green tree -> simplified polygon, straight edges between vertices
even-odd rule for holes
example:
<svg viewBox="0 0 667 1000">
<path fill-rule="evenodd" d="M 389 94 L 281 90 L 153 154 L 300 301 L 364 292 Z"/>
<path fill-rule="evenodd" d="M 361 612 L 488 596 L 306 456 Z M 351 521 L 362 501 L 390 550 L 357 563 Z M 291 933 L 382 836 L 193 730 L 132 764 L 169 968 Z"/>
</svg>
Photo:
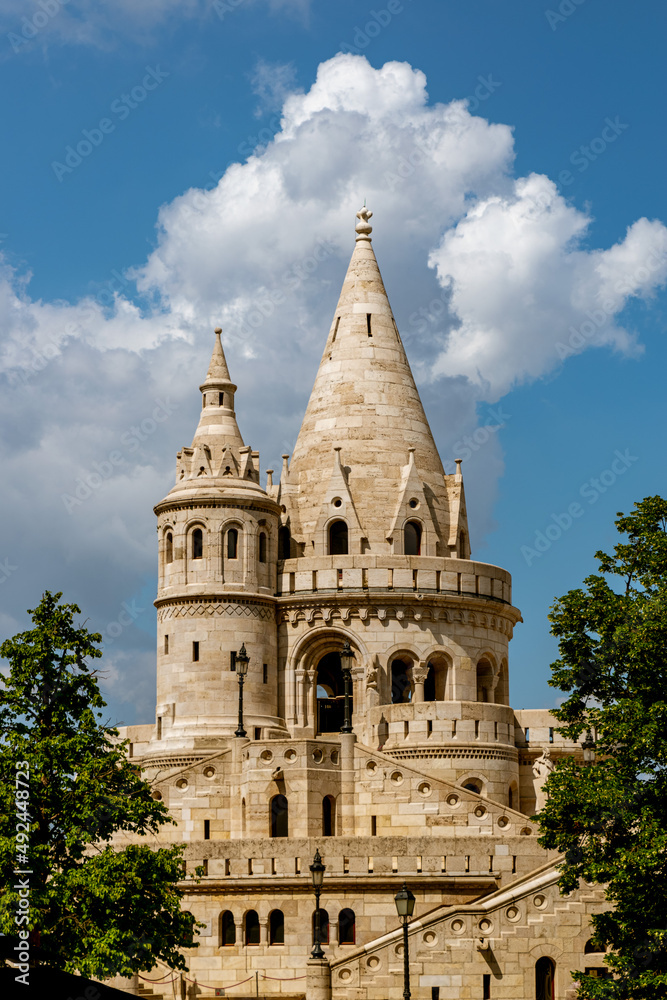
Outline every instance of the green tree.
<svg viewBox="0 0 667 1000">
<path fill-rule="evenodd" d="M 118 731 L 101 722 L 102 698 L 95 673 L 87 663 L 103 655 L 96 645 L 102 637 L 74 624 L 78 606 L 59 603 L 61 594 L 46 593 L 32 615 L 34 628 L 2 643 L 0 654 L 11 664 L 8 674 L 0 676 L 0 886 L 0 931 L 12 935 L 30 929 L 38 934 L 40 960 L 53 967 L 90 976 L 109 977 L 153 968 L 158 958 L 174 968 L 187 968 L 179 949 L 193 946 L 194 917 L 180 909 L 181 892 L 176 883 L 182 876 L 182 846 L 157 849 L 140 842 L 113 847 L 114 834 L 156 835 L 164 823 L 172 823 L 164 804 L 154 799 L 150 788 L 126 756 L 126 741 L 118 741 Z M 29 901 L 29 923 L 23 917 L 26 897 Z M 17 887 L 27 880 L 28 896 Z"/>
<path fill-rule="evenodd" d="M 570 758 L 560 761 L 547 782 L 548 802 L 539 816 L 542 847 L 558 849 L 564 855 L 559 886 L 564 893 L 576 887 L 580 879 L 603 885 L 610 909 L 593 917 L 594 939 L 600 950 L 608 950 L 606 962 L 615 979 L 579 978 L 578 997 L 644 1000 L 667 997 L 667 500 L 655 495 L 638 502 L 632 514 L 618 514 L 617 527 L 623 537 L 610 556 L 598 550 L 599 574 L 587 577 L 583 589 L 574 589 L 555 602 L 550 617 L 552 633 L 559 638 L 560 658 L 553 664 L 550 684 L 568 694 L 557 714 L 563 734 L 576 741 L 591 731 L 595 747 L 595 761 L 583 765 Z"/>
</svg>

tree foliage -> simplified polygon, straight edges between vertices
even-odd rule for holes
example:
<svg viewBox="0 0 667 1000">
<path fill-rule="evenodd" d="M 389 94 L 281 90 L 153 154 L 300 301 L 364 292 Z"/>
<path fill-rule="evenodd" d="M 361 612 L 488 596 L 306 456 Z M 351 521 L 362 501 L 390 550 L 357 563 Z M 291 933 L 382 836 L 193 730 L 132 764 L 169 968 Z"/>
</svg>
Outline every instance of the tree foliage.
<svg viewBox="0 0 667 1000">
<path fill-rule="evenodd" d="M 89 661 L 101 657 L 100 636 L 74 624 L 78 606 L 59 603 L 61 594 L 46 593 L 32 615 L 34 628 L 2 643 L 0 654 L 9 661 L 9 673 L 0 676 L 0 886 L 0 931 L 12 935 L 29 928 L 39 940 L 39 960 L 66 971 L 104 978 L 154 968 L 157 958 L 176 968 L 186 968 L 180 948 L 193 946 L 194 917 L 180 909 L 181 892 L 176 883 L 182 876 L 182 847 L 154 849 L 138 838 L 157 834 L 164 823 L 172 823 L 164 804 L 153 799 L 150 787 L 126 756 L 126 741 L 118 741 L 118 731 L 101 722 L 101 710 L 105 704 Z M 29 923 L 17 923 L 21 910 L 17 871 L 29 871 Z M 120 848 L 111 842 L 121 832 L 140 835 Z"/>
<path fill-rule="evenodd" d="M 593 917 L 594 939 L 601 951 L 608 950 L 606 961 L 614 979 L 579 977 L 578 997 L 644 1000 L 667 997 L 667 501 L 656 495 L 638 502 L 630 515 L 618 514 L 617 527 L 623 537 L 610 556 L 598 550 L 599 574 L 587 577 L 583 589 L 574 589 L 555 602 L 550 617 L 552 633 L 559 638 L 560 657 L 552 666 L 551 685 L 567 693 L 567 698 L 556 712 L 564 735 L 576 741 L 590 729 L 595 741 L 595 761 L 587 766 L 570 759 L 560 761 L 547 782 L 548 802 L 539 816 L 542 846 L 563 852 L 560 886 L 564 893 L 576 887 L 580 879 L 604 885 L 609 909 Z"/>
</svg>

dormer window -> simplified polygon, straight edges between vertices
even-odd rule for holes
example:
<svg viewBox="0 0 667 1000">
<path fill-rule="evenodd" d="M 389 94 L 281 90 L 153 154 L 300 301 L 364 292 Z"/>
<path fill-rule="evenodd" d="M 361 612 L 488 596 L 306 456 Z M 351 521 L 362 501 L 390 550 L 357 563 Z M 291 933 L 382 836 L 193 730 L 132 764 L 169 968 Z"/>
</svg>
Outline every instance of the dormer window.
<svg viewBox="0 0 667 1000">
<path fill-rule="evenodd" d="M 415 521 L 408 521 L 404 528 L 404 555 L 417 556 L 421 554 L 421 545 L 422 529 L 420 524 Z"/>
<path fill-rule="evenodd" d="M 329 532 L 329 555 L 348 555 L 348 527 L 345 521 L 337 520 L 330 525 Z"/>
</svg>

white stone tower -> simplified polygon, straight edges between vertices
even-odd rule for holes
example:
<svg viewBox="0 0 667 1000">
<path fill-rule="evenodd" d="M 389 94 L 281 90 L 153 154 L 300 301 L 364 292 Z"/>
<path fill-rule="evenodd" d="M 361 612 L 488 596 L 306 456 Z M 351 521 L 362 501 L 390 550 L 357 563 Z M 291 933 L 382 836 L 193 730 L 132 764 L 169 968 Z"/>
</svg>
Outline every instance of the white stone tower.
<svg viewBox="0 0 667 1000">
<path fill-rule="evenodd" d="M 277 659 L 275 617 L 276 564 L 279 508 L 259 485 L 258 453 L 245 446 L 237 425 L 234 407 L 235 386 L 230 379 L 221 342 L 221 329 L 216 329 L 213 353 L 205 382 L 201 385 L 202 413 L 191 447 L 182 449 L 177 456 L 176 485 L 154 509 L 158 517 L 159 550 L 158 617 L 158 695 L 156 741 L 166 751 L 216 747 L 234 732 L 237 721 L 237 680 L 234 657 L 244 643 L 249 657 L 260 667 L 249 674 L 245 687 L 245 721 L 255 737 L 281 734 L 285 730 L 277 715 Z"/>
<path fill-rule="evenodd" d="M 286 723 L 291 732 L 310 737 L 339 730 L 344 686 L 337 654 L 347 640 L 354 651 L 353 729 L 366 745 L 379 746 L 398 759 L 417 761 L 453 781 L 463 781 L 506 804 L 519 805 L 519 773 L 512 712 L 509 706 L 507 646 L 519 613 L 511 604 L 511 575 L 497 567 L 471 561 L 462 474 L 445 475 L 415 384 L 371 244 L 370 211 L 359 211 L 355 246 L 290 466 L 285 459 L 280 485 L 271 491 L 281 506 L 281 549 L 278 576 L 280 618 L 279 651 Z M 388 740 L 383 739 L 384 720 L 388 725 Z"/>
<path fill-rule="evenodd" d="M 218 331 L 203 391 L 203 411 L 191 446 L 178 453 L 176 485 L 157 506 L 159 543 L 157 725 L 127 727 L 130 752 L 177 823 L 162 830 L 160 840 L 185 842 L 186 875 L 202 865 L 202 880 L 183 879 L 184 904 L 201 923 L 199 947 L 187 955 L 191 976 L 204 990 L 243 998 L 255 991 L 300 1000 L 399 1000 L 403 986 L 403 930 L 398 924 L 393 895 L 406 881 L 417 901 L 409 932 L 409 956 L 416 1000 L 486 997 L 502 1000 L 540 996 L 566 1000 L 572 968 L 601 967 L 603 956 L 591 954 L 590 914 L 601 908 L 601 892 L 587 884 L 563 900 L 557 892 L 558 859 L 539 848 L 532 815 L 543 800 L 542 785 L 556 758 L 582 752 L 559 733 L 548 710 L 512 711 L 508 695 L 508 644 L 520 612 L 512 605 L 510 573 L 471 558 L 462 473 L 445 474 L 405 354 L 371 244 L 370 211 L 359 211 L 355 246 L 291 463 L 285 455 L 279 484 L 259 487 L 258 454 L 243 444 L 234 413 L 234 394 Z M 326 863 L 320 928 L 326 958 L 310 958 L 314 915 L 309 863 L 318 850 Z M 233 659 L 244 643 L 251 662 L 245 684 L 245 736 L 235 736 L 239 687 Z M 345 687 L 341 656 L 347 642 L 351 651 L 351 733 L 344 722 Z M 166 969 L 140 981 L 164 983 Z"/>
</svg>

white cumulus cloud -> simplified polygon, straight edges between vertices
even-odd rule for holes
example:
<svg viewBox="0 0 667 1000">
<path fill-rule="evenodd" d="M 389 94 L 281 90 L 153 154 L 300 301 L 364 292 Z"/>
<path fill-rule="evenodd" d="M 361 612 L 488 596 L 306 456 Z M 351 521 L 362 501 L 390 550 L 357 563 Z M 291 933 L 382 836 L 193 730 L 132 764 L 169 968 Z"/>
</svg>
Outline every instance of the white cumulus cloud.
<svg viewBox="0 0 667 1000">
<path fill-rule="evenodd" d="M 498 400 L 517 383 L 545 376 L 577 351 L 604 345 L 627 353 L 641 349 L 635 334 L 623 326 L 621 312 L 633 297 L 649 298 L 665 281 L 666 228 L 659 221 L 638 220 L 609 248 L 591 246 L 592 218 L 567 203 L 546 176 L 513 177 L 513 129 L 471 113 L 464 102 L 430 103 L 423 72 L 397 61 L 374 70 L 363 56 L 339 55 L 322 64 L 308 92 L 287 94 L 276 136 L 227 169 L 211 189 L 190 189 L 158 211 L 156 249 L 123 280 L 137 285 L 115 281 L 102 294 L 75 302 L 32 300 L 29 279 L 5 267 L 0 272 L 0 369 L 6 383 L 0 399 L 3 512 L 13 531 L 0 555 L 13 568 L 4 589 L 6 621 L 17 620 L 37 601 L 36 588 L 64 589 L 68 599 L 85 603 L 90 626 L 101 630 L 118 619 L 122 606 L 153 586 L 156 559 L 153 508 L 173 483 L 174 452 L 192 439 L 200 405 L 198 388 L 212 349 L 212 327 L 221 324 L 232 378 L 238 383 L 237 414 L 245 442 L 261 448 L 264 469 L 293 447 L 354 241 L 354 217 L 365 196 L 374 213 L 374 246 L 443 459 L 453 459 L 456 440 L 476 429 L 479 402 Z M 471 520 L 478 540 L 490 523 L 494 477 L 503 473 L 499 436 L 490 430 L 487 443 L 466 465 Z M 114 640 L 112 689 L 117 691 L 133 661 L 149 671 L 148 613 Z M 482 423 L 496 428 L 503 416 L 481 415 Z"/>
</svg>

